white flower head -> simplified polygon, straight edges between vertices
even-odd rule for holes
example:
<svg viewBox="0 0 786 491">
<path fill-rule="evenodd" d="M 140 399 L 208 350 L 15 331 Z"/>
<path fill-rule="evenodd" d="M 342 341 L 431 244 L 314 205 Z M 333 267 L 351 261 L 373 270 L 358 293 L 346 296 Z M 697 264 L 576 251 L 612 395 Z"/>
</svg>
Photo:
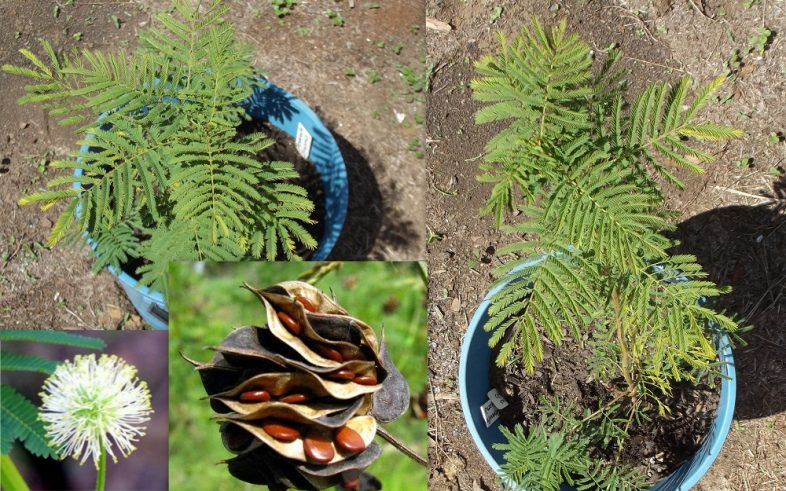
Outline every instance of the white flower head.
<svg viewBox="0 0 786 491">
<path fill-rule="evenodd" d="M 138 379 L 136 368 L 115 355 L 103 355 L 97 360 L 94 354 L 85 356 L 78 355 L 72 360 L 60 364 L 44 384 L 41 395 L 43 402 L 39 415 L 51 444 L 62 457 L 71 456 L 78 460 L 81 455 L 81 465 L 91 456 L 97 469 L 102 446 L 114 462 L 118 462 L 113 450 L 112 440 L 125 458 L 136 448 L 133 444 L 139 437 L 144 436 L 146 428 L 143 424 L 150 420 L 151 408 L 147 383 Z"/>
</svg>

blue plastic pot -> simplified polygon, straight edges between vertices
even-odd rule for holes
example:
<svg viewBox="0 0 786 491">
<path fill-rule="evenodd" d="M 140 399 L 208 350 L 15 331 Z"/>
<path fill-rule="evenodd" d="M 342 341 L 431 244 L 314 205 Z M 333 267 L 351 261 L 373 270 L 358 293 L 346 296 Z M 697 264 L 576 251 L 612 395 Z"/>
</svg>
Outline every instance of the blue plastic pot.
<svg viewBox="0 0 786 491">
<path fill-rule="evenodd" d="M 475 444 L 495 474 L 499 475 L 501 465 L 504 461 L 504 452 L 493 448 L 493 444 L 506 442 L 499 428 L 499 420 L 487 429 L 479 407 L 488 400 L 487 394 L 491 389 L 489 381 L 489 370 L 493 362 L 488 344 L 491 334 L 483 329 L 489 318 L 488 311 L 491 297 L 503 287 L 500 283 L 488 292 L 474 314 L 464 338 L 460 357 L 459 374 L 460 399 L 465 420 Z M 662 479 L 651 488 L 654 491 L 687 491 L 699 481 L 710 467 L 720 452 L 731 425 L 736 397 L 736 375 L 730 343 L 725 335 L 718 340 L 718 349 L 722 372 L 727 378 L 722 379 L 719 405 L 714 423 L 701 448 L 685 463 L 672 474 Z M 528 266 L 542 262 L 542 257 L 529 261 Z M 561 491 L 574 490 L 564 484 Z"/>
<path fill-rule="evenodd" d="M 310 148 L 305 156 L 314 166 L 319 173 L 324 189 L 325 200 L 323 225 L 324 231 L 317 248 L 312 257 L 313 260 L 323 260 L 328 257 L 339 237 L 345 221 L 349 196 L 349 187 L 344 159 L 332 134 L 315 113 L 302 101 L 286 91 L 266 80 L 266 88 L 262 89 L 257 88 L 247 102 L 247 112 L 255 119 L 267 121 L 293 138 L 297 138 L 299 127 L 302 137 L 304 129 L 311 138 Z M 115 276 L 137 311 L 143 319 L 155 329 L 168 329 L 168 310 L 163 295 L 140 284 L 137 279 L 125 272 L 108 267 L 109 272 Z M 89 151 L 89 145 L 82 145 L 81 152 Z M 74 174 L 80 176 L 83 171 L 77 169 Z M 88 237 L 88 243 L 94 248 L 94 242 Z M 74 187 L 78 188 L 79 184 L 75 182 Z"/>
</svg>

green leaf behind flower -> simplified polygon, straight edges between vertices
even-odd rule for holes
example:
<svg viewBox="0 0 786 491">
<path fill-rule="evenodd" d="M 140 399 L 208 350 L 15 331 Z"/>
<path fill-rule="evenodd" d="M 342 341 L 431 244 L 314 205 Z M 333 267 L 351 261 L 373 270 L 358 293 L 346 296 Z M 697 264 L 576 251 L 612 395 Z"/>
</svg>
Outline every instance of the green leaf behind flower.
<svg viewBox="0 0 786 491">
<path fill-rule="evenodd" d="M 19 439 L 24 445 L 27 450 L 36 456 L 58 458 L 56 452 L 47 445 L 43 423 L 38 420 L 38 411 L 33 403 L 10 386 L 6 385 L 0 385 L 0 453 L 9 454 L 14 439 Z"/>
</svg>

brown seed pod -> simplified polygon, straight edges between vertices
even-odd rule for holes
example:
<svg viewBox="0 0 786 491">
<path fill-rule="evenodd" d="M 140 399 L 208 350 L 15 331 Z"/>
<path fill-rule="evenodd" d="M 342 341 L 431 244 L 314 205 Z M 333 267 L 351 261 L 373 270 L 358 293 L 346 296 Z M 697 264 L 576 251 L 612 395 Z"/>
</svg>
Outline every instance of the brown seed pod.
<svg viewBox="0 0 786 491">
<path fill-rule="evenodd" d="M 224 445 L 237 456 L 225 462 L 233 475 L 248 482 L 268 485 L 272 489 L 323 489 L 334 486 L 338 489 L 379 489 L 379 482 L 363 471 L 380 455 L 380 446 L 373 441 L 379 422 L 389 422 L 404 412 L 409 400 L 408 385 L 393 364 L 382 340 L 367 323 L 352 316 L 333 300 L 311 285 L 300 282 L 284 282 L 265 289 L 244 286 L 259 298 L 266 311 L 267 326 L 243 326 L 232 331 L 220 346 L 210 347 L 215 352 L 210 362 L 203 364 L 189 360 L 200 374 L 212 407 L 216 410 Z"/>
</svg>

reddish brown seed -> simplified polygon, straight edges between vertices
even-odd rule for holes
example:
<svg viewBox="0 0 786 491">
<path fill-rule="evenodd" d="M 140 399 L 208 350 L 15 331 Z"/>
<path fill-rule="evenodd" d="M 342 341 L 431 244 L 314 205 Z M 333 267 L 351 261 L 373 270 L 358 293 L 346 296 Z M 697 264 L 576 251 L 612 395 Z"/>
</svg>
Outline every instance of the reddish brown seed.
<svg viewBox="0 0 786 491">
<path fill-rule="evenodd" d="M 285 396 L 280 398 L 279 401 L 290 404 L 296 404 L 309 401 L 312 397 L 308 394 L 304 393 L 300 393 L 294 392 L 296 393 L 291 393 Z"/>
<path fill-rule="evenodd" d="M 300 431 L 296 428 L 288 424 L 273 420 L 262 423 L 261 427 L 266 433 L 277 440 L 284 442 L 291 442 L 300 437 Z"/>
<path fill-rule="evenodd" d="M 296 296 L 295 298 L 297 302 L 301 303 L 301 304 L 304 308 L 310 312 L 316 312 L 316 308 L 311 301 L 310 301 L 306 298 L 302 296 Z"/>
<path fill-rule="evenodd" d="M 366 446 L 360 434 L 345 425 L 334 432 L 334 442 L 337 447 L 347 453 L 358 453 L 365 450 Z"/>
<path fill-rule="evenodd" d="M 296 336 L 300 336 L 300 325 L 291 317 L 285 312 L 276 312 L 276 315 L 278 315 L 278 318 L 287 330 Z"/>
<path fill-rule="evenodd" d="M 342 472 L 343 487 L 350 490 L 358 489 L 360 482 L 360 471 L 356 469 L 352 469 Z"/>
<path fill-rule="evenodd" d="M 328 346 L 320 344 L 315 344 L 315 351 L 323 357 L 340 363 L 344 361 L 344 359 L 340 352 Z"/>
<path fill-rule="evenodd" d="M 241 393 L 240 398 L 241 401 L 266 402 L 270 401 L 271 397 L 269 392 L 265 390 L 254 390 Z"/>
<path fill-rule="evenodd" d="M 328 378 L 339 380 L 345 380 L 349 381 L 354 379 L 355 374 L 352 370 L 346 369 L 341 369 L 328 374 Z"/>
<path fill-rule="evenodd" d="M 335 455 L 335 451 L 330 440 L 320 433 L 313 432 L 308 434 L 307 434 L 303 440 L 303 446 L 306 457 L 310 461 L 321 464 L 325 464 L 331 461 Z"/>
<path fill-rule="evenodd" d="M 377 379 L 375 375 L 357 375 L 353 380 L 353 382 L 362 385 L 373 385 L 377 384 Z"/>
</svg>

